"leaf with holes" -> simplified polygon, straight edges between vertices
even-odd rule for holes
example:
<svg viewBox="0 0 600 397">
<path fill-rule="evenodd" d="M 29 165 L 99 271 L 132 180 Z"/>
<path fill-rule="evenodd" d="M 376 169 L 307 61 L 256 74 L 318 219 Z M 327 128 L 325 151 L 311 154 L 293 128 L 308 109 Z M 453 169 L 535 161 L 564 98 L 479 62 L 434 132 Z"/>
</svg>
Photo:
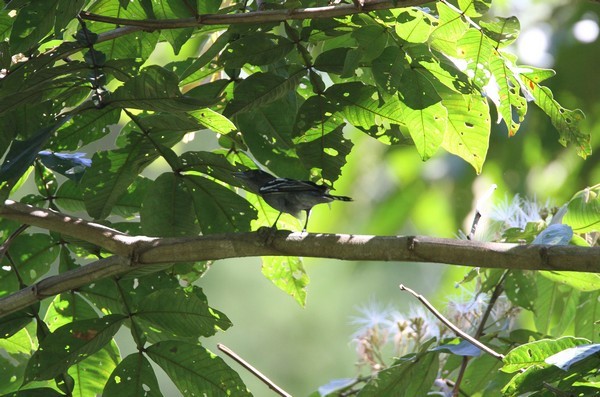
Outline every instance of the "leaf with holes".
<svg viewBox="0 0 600 397">
<path fill-rule="evenodd" d="M 109 315 L 101 318 L 86 320 L 66 324 L 44 338 L 38 350 L 33 354 L 28 365 L 25 376 L 25 383 L 37 380 L 52 379 L 65 372 L 70 367 L 98 351 L 109 343 L 127 317 L 122 315 Z"/>
</svg>

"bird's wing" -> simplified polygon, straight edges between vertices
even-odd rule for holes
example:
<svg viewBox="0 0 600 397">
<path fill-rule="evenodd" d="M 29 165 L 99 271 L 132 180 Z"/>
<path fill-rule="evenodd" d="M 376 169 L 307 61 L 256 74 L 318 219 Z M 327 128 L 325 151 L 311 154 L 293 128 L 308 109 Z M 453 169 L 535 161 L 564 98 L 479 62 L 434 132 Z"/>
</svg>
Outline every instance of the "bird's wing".
<svg viewBox="0 0 600 397">
<path fill-rule="evenodd" d="M 319 185 L 309 181 L 302 181 L 286 178 L 276 178 L 262 186 L 259 190 L 259 194 L 274 194 L 310 192 L 321 194 L 326 194 L 329 189 L 327 186 Z"/>
</svg>

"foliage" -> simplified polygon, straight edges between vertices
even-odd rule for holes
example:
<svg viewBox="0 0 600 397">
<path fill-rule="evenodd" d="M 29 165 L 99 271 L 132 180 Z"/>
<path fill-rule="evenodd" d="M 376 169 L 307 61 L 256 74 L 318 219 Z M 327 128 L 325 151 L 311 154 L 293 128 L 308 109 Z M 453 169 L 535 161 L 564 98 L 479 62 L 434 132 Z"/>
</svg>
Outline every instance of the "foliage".
<svg viewBox="0 0 600 397">
<path fill-rule="evenodd" d="M 235 188 L 241 186 L 231 173 L 263 164 L 276 174 L 318 181 L 333 186 L 352 152 L 360 149 L 346 136 L 349 130 L 359 131 L 385 144 L 413 146 L 424 161 L 434 156 L 440 147 L 469 163 L 480 173 L 488 152 L 491 124 L 490 101 L 511 136 L 516 135 L 532 102 L 551 119 L 562 145 L 572 145 L 582 158 L 591 154 L 590 134 L 582 129 L 583 112 L 563 108 L 542 83 L 555 72 L 521 65 L 507 49 L 520 33 L 517 18 L 488 17 L 489 1 L 458 1 L 459 9 L 444 1 L 434 8 L 396 8 L 394 1 L 377 11 L 341 14 L 335 18 L 288 19 L 289 8 L 322 6 L 325 2 L 308 0 L 265 4 L 269 14 L 253 8 L 257 3 L 209 1 L 11 0 L 0 13 L 0 154 L 5 157 L 0 170 L 1 199 L 18 196 L 25 203 L 67 213 L 80 212 L 97 222 L 128 233 L 162 237 L 176 237 L 248 231 L 254 226 L 268 224 L 276 215 L 255 197 L 238 195 Z M 85 288 L 56 296 L 47 309 L 38 304 L 0 319 L 2 379 L 0 393 L 11 395 L 162 395 L 150 360 L 162 368 L 184 395 L 250 395 L 239 376 L 225 362 L 202 346 L 199 340 L 232 326 L 226 315 L 211 307 L 201 289 L 191 284 L 205 272 L 209 264 L 167 264 L 148 273 L 95 281 Z M 536 321 L 537 339 L 506 354 L 504 372 L 522 371 L 502 384 L 508 394 L 538 389 L 542 379 L 576 391 L 593 388 L 595 357 L 581 355 L 583 369 L 569 377 L 542 360 L 562 350 L 580 347 L 584 339 L 537 340 L 547 334 L 560 334 L 569 323 L 553 317 L 557 309 L 578 302 L 585 310 L 568 313 L 579 335 L 596 341 L 593 325 L 597 287 L 572 275 L 567 286 L 549 276 L 517 273 L 506 279 L 507 295 L 516 306 L 545 311 Z M 0 297 L 32 285 L 47 275 L 69 271 L 111 254 L 71 236 L 23 229 L 13 221 L 0 221 L 3 239 Z M 359 395 L 416 395 L 428 391 L 437 375 L 439 352 L 423 344 L 419 352 L 403 357 L 371 378 L 346 383 L 344 389 L 366 382 Z M 264 260 L 263 275 L 304 305 L 308 278 L 299 258 L 275 257 Z M 577 234 L 597 231 L 597 186 L 577 196 L 569 205 L 570 224 Z M 129 329 L 138 351 L 122 358 L 113 337 L 123 325 Z M 199 49 L 195 55 L 162 62 L 156 56 L 168 44 L 176 55 L 190 47 Z M 203 138 L 213 150 L 182 152 L 180 142 Z M 531 241 L 545 228 L 531 226 L 504 237 Z M 157 159 L 167 164 L 169 170 L 152 179 L 143 172 Z M 482 281 L 491 291 L 498 274 L 489 270 Z M 504 347 L 530 342 L 521 335 L 511 335 Z M 535 362 L 522 354 L 524 346 L 540 352 Z M 24 195 L 26 180 L 33 179 L 37 192 Z M 499 374 L 491 370 L 478 386 L 483 388 Z M 526 288 L 533 278 L 537 278 L 538 290 Z M 263 19 L 262 15 L 281 15 L 281 20 Z M 240 16 L 249 18 L 254 23 L 236 23 Z"/>
</svg>

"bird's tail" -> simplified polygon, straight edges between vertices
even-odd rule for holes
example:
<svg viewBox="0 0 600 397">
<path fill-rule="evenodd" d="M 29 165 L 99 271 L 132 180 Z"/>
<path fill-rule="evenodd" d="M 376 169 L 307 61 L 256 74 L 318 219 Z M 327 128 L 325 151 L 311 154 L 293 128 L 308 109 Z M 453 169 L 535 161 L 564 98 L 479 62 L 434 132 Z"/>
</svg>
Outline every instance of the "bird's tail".
<svg viewBox="0 0 600 397">
<path fill-rule="evenodd" d="M 326 196 L 328 196 L 335 200 L 346 201 L 353 201 L 353 199 L 349 197 L 345 196 L 338 196 L 329 194 Z"/>
</svg>

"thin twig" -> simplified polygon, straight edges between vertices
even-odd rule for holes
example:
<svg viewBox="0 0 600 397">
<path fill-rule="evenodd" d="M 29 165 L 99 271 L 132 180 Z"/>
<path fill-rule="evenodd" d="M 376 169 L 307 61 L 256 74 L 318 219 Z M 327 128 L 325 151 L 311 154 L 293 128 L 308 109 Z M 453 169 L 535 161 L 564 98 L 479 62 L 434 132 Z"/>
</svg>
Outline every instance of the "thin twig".
<svg viewBox="0 0 600 397">
<path fill-rule="evenodd" d="M 483 334 L 487 321 L 496 302 L 503 290 L 503 284 L 510 270 L 506 270 L 502 275 L 495 287 L 479 325 L 474 335 L 474 339 L 479 339 Z M 467 367 L 470 357 L 468 356 L 463 356 L 460 369 L 459 370 L 453 391 L 453 396 L 458 396 L 460 388 L 461 383 Z"/>
<path fill-rule="evenodd" d="M 0 245 L 0 262 L 8 250 L 13 241 L 31 225 L 25 224 L 24 224 L 20 226 Z"/>
<path fill-rule="evenodd" d="M 472 337 L 461 330 L 453 324 L 447 319 L 438 311 L 433 306 L 425 297 L 417 293 L 413 290 L 407 287 L 400 283 L 399 287 L 402 291 L 406 291 L 412 294 L 416 298 L 435 316 L 444 324 L 453 331 L 460 337 L 466 340 L 481 350 L 491 355 L 497 359 L 502 360 L 505 356 L 495 351 Z"/>
<path fill-rule="evenodd" d="M 271 389 L 281 396 L 286 397 L 293 397 L 277 385 L 263 374 L 242 358 L 230 349 L 221 343 L 217 344 L 218 349 L 226 354 L 251 373 L 264 383 Z"/>
</svg>

